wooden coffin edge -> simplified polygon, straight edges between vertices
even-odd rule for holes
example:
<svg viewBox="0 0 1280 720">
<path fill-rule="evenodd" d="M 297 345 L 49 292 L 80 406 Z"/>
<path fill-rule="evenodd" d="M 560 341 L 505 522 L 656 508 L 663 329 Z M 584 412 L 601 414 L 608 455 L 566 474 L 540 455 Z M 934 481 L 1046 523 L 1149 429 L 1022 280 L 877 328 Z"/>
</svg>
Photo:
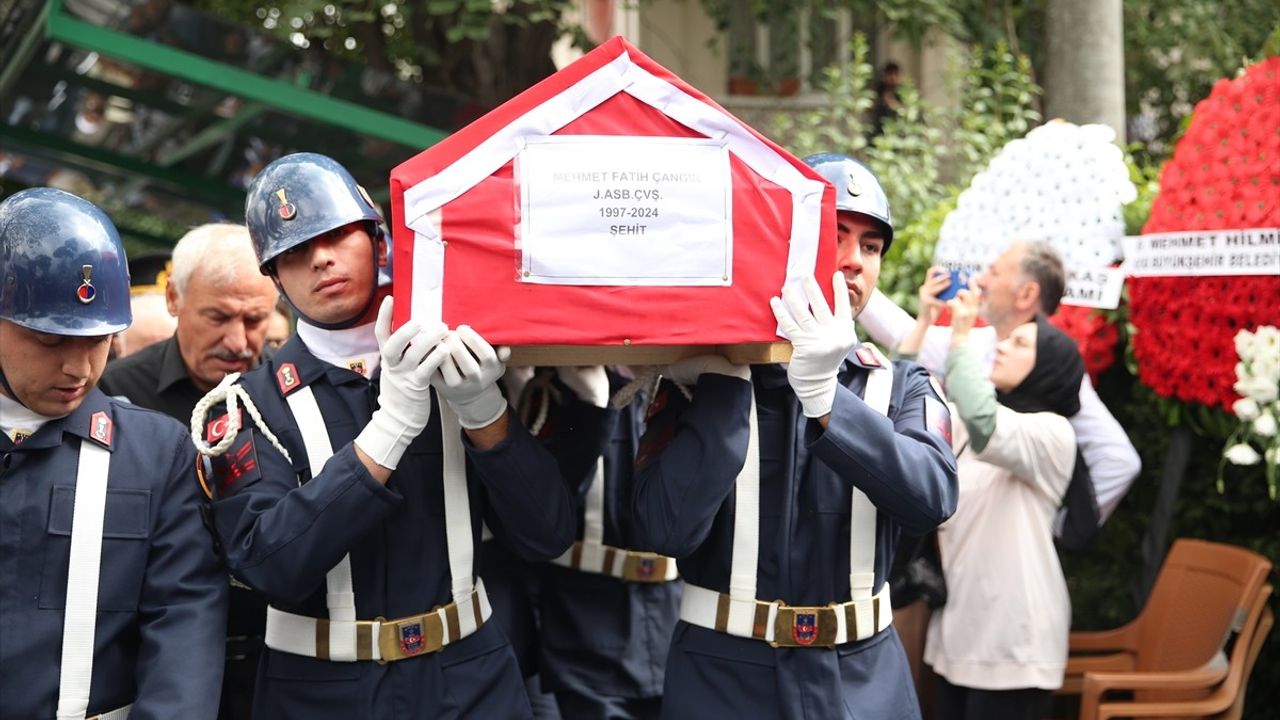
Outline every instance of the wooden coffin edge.
<svg viewBox="0 0 1280 720">
<path fill-rule="evenodd" d="M 681 345 L 647 346 L 633 345 L 594 346 L 560 345 L 533 345 L 513 346 L 508 365 L 525 366 L 632 365 L 662 365 L 698 355 L 719 354 L 738 364 L 766 364 L 790 361 L 792 346 L 788 341 L 745 343 L 721 345 Z"/>
</svg>

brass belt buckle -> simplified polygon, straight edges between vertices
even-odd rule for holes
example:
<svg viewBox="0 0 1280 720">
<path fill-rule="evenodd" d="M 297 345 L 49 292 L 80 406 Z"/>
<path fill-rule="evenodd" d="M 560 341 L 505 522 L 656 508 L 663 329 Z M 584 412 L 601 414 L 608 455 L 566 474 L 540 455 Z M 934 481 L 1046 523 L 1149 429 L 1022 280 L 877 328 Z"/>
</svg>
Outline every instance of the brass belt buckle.
<svg viewBox="0 0 1280 720">
<path fill-rule="evenodd" d="M 401 660 L 439 651 L 443 646 L 443 627 L 436 612 L 399 619 L 384 621 L 380 624 L 378 641 L 381 658 L 385 662 Z"/>
<path fill-rule="evenodd" d="M 623 581 L 652 583 L 665 582 L 667 573 L 667 563 L 673 561 L 666 557 L 655 553 L 648 552 L 630 551 L 624 559 L 623 576 Z"/>
<path fill-rule="evenodd" d="M 817 647 L 834 648 L 837 630 L 834 606 L 794 607 L 779 604 L 774 625 L 774 639 L 769 643 L 774 647 Z"/>
</svg>

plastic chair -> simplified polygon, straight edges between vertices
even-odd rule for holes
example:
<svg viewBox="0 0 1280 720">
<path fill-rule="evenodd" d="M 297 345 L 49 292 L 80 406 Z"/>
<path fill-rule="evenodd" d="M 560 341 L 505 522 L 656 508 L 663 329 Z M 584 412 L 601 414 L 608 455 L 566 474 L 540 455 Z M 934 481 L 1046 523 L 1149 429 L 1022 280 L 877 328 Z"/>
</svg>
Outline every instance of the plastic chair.
<svg viewBox="0 0 1280 720">
<path fill-rule="evenodd" d="M 1115 673 L 1086 673 L 1083 683 L 1080 720 L 1103 720 L 1120 717 L 1201 718 L 1209 720 L 1241 720 L 1248 680 L 1262 646 L 1274 623 L 1274 617 L 1267 604 L 1273 589 L 1269 584 L 1259 591 L 1237 636 L 1228 661 L 1220 651 L 1204 666 L 1186 671 Z M 1105 694 L 1111 691 L 1126 690 L 1135 692 L 1151 689 L 1209 691 L 1200 698 L 1103 701 Z"/>
<path fill-rule="evenodd" d="M 1262 646 L 1268 637 L 1274 625 L 1274 614 L 1268 606 L 1264 611 L 1252 640 L 1249 645 L 1247 656 L 1245 657 L 1241 675 L 1238 680 L 1233 680 L 1233 675 L 1229 675 L 1222 688 L 1230 688 L 1233 682 L 1238 682 L 1238 687 L 1233 702 L 1225 711 L 1212 716 L 1212 720 L 1240 720 L 1243 715 L 1248 682 Z M 1242 639 L 1238 638 L 1237 643 Z"/>
<path fill-rule="evenodd" d="M 1110 686 L 1097 679 L 1093 684 L 1099 690 L 1092 708 L 1087 708 L 1082 700 L 1081 718 L 1099 717 L 1097 705 L 1102 692 L 1114 689 L 1130 689 L 1136 703 L 1163 701 L 1207 699 L 1229 674 L 1229 664 L 1221 653 L 1231 630 L 1241 630 L 1262 589 L 1271 564 L 1267 559 L 1240 547 L 1198 540 L 1180 539 L 1173 544 L 1147 603 L 1138 617 L 1123 627 L 1108 631 L 1071 633 L 1068 666 L 1061 694 L 1078 693 L 1083 689 L 1086 674 L 1105 677 L 1120 673 L 1129 684 Z M 1188 673 L 1178 677 L 1157 677 L 1149 673 Z M 1153 679 L 1150 683 L 1134 679 L 1139 675 Z M 1250 638 L 1246 635 L 1243 644 L 1247 650 Z"/>
</svg>

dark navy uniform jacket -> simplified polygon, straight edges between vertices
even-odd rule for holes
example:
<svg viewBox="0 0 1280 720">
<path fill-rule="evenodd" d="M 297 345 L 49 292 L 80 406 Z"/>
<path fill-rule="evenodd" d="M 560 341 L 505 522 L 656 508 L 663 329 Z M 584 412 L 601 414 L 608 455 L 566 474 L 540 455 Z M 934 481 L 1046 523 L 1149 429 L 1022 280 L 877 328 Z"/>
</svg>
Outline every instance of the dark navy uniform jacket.
<svg viewBox="0 0 1280 720">
<path fill-rule="evenodd" d="M 51 421 L 16 447 L 0 433 L 0 717 L 53 719 L 57 701 L 73 510 L 80 445 L 91 441 L 90 422 L 96 413 L 105 413 L 111 421 L 107 443 L 111 456 L 105 508 L 89 715 L 94 715 L 133 703 L 131 719 L 216 718 L 223 664 L 227 592 L 226 575 L 214 551 L 214 541 L 202 520 L 203 495 L 196 477 L 195 452 L 186 431 L 170 417 L 111 399 L 94 388 L 76 411 L 63 419 Z"/>
<path fill-rule="evenodd" d="M 189 425 L 192 411 L 205 394 L 194 383 L 182 358 L 177 335 L 151 345 L 135 353 L 108 362 L 98 387 L 107 395 L 123 396 L 136 405 L 156 410 L 176 419 L 185 426 Z M 266 604 L 260 595 L 237 584 L 230 588 L 228 616 L 228 659 L 220 718 L 247 718 L 252 697 L 252 682 L 265 625 Z"/>
<path fill-rule="evenodd" d="M 920 534 L 937 526 L 954 512 L 957 500 L 956 464 L 949 443 L 949 419 L 923 368 L 908 362 L 896 363 L 888 419 L 861 401 L 868 370 L 852 353 L 843 365 L 828 429 L 805 417 L 780 365 L 751 367 L 759 418 L 761 481 L 757 598 L 805 606 L 848 601 L 851 487 L 860 488 L 878 508 L 875 589 L 886 581 L 900 529 Z M 910 672 L 897 635 L 890 629 L 871 638 L 830 649 L 815 648 L 775 649 L 761 641 L 736 637 L 680 622 L 675 630 L 667 668 L 663 716 L 671 719 L 705 717 L 888 720 L 920 717 Z M 688 583 L 727 593 L 733 533 L 734 482 L 745 461 L 751 385 L 737 378 L 708 374 L 700 376 L 691 405 L 669 386 L 662 389 L 639 454 L 634 503 L 639 540 L 655 551 L 678 557 L 681 575 Z"/>
<path fill-rule="evenodd" d="M 480 567 L 493 608 L 492 620 L 500 626 L 511 643 L 523 676 L 527 678 L 539 674 L 540 631 L 538 603 L 550 564 L 543 562 L 524 562 L 499 537 L 484 541 Z M 616 421 L 617 411 L 598 408 L 577 399 L 573 391 L 557 381 L 553 381 L 562 401 L 548 410 L 548 422 L 544 424 L 538 439 L 558 458 L 574 458 L 564 469 L 575 507 L 575 514 L 581 515 L 581 497 L 595 473 L 595 459 L 600 455 Z M 554 368 L 542 368 L 538 372 L 554 374 Z"/>
<path fill-rule="evenodd" d="M 677 617 L 681 582 L 655 583 L 630 583 L 605 575 L 580 572 L 552 564 L 543 580 L 541 592 L 541 671 L 544 690 L 588 696 L 606 696 L 633 699 L 661 697 L 669 639 Z M 643 427 L 646 397 L 641 395 L 620 413 L 605 452 L 604 544 L 620 548 L 633 548 L 635 536 L 630 512 L 635 453 Z M 590 483 L 578 487 L 578 500 L 582 502 Z M 581 539 L 583 530 L 580 522 L 577 537 Z"/>
<path fill-rule="evenodd" d="M 325 574 L 350 552 L 357 616 L 361 620 L 402 617 L 422 613 L 451 601 L 444 518 L 441 432 L 437 407 L 426 429 L 414 440 L 385 487 L 374 480 L 356 457 L 352 441 L 369 420 L 376 405 L 377 388 L 360 374 L 318 360 L 295 335 L 270 362 L 241 378 L 266 423 L 290 452 L 292 465 L 257 431 L 245 431 L 215 466 L 215 519 L 230 570 L 284 611 L 320 618 L 327 617 Z M 474 634 L 436 653 L 382 665 L 371 662 L 333 662 L 266 649 L 259 670 L 255 715 L 266 718 L 505 718 L 529 716 L 526 694 L 509 645 L 495 623 L 488 622 Z M 513 420 L 509 437 L 492 449 L 480 452 L 465 439 L 474 546 L 479 553 L 480 518 L 522 558 L 539 561 L 561 554 L 572 542 L 573 509 L 557 460 Z M 310 385 L 326 423 L 334 454 L 321 473 L 309 468 L 303 440 L 284 397 L 278 371 L 287 364 L 300 385 Z M 592 458 L 571 465 L 585 473 Z"/>
</svg>

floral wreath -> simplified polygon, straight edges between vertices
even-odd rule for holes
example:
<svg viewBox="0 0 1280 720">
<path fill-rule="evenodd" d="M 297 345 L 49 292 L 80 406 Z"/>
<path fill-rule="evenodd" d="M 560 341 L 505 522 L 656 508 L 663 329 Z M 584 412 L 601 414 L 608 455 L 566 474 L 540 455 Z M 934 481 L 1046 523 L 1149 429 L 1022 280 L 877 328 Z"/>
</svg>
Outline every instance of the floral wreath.
<svg viewBox="0 0 1280 720">
<path fill-rule="evenodd" d="M 1209 97 L 1197 104 L 1187 129 L 1160 175 L 1160 190 L 1143 233 L 1280 227 L 1280 57 L 1270 57 L 1249 67 L 1239 78 L 1218 80 Z M 1244 276 L 1236 277 L 1130 277 L 1130 319 L 1137 331 L 1132 340 L 1139 380 L 1163 397 L 1230 409 L 1237 399 L 1236 334 L 1266 325 L 1280 325 L 1280 276 Z"/>
</svg>

